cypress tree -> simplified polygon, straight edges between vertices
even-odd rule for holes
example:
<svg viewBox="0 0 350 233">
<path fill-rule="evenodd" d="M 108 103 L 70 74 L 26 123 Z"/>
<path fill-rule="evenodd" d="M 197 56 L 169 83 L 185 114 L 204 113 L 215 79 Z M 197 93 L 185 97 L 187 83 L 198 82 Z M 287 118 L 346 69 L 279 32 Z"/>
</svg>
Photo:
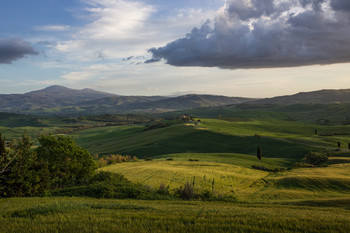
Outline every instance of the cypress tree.
<svg viewBox="0 0 350 233">
<path fill-rule="evenodd" d="M 0 135 L 0 155 L 1 157 L 5 155 L 6 153 L 5 142 L 5 138 L 3 138 L 1 132 Z"/>
<path fill-rule="evenodd" d="M 258 146 L 257 151 L 257 157 L 259 161 L 259 168 L 260 166 L 260 161 L 262 157 L 262 152 L 260 146 Z"/>
</svg>

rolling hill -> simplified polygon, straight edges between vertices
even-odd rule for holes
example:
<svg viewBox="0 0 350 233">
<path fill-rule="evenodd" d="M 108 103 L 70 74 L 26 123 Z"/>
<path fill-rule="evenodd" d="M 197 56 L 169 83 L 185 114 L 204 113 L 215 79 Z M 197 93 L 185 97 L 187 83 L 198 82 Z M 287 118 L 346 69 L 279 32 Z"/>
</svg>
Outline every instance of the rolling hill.
<svg viewBox="0 0 350 233">
<path fill-rule="evenodd" d="M 0 95 L 0 111 L 15 113 L 19 113 L 69 115 L 74 114 L 92 114 L 117 113 L 121 114 L 135 112 L 156 112 L 171 111 L 179 109 L 189 109 L 203 107 L 219 106 L 243 103 L 249 101 L 254 100 L 249 98 L 232 97 L 208 95 L 188 95 L 176 97 L 150 96 L 122 96 L 93 90 L 85 88 L 81 90 L 71 89 L 66 87 L 55 85 L 44 89 L 30 92 L 23 94 L 18 94 Z"/>
<path fill-rule="evenodd" d="M 79 106 L 84 109 L 94 109 L 95 112 L 121 113 L 130 112 L 162 112 L 185 109 L 189 109 L 205 107 L 211 107 L 229 105 L 243 103 L 252 100 L 248 98 L 232 97 L 209 95 L 202 95 L 190 94 L 192 95 L 187 95 L 176 97 L 148 96 L 115 96 L 82 103 Z"/>
<path fill-rule="evenodd" d="M 78 90 L 67 88 L 62 86 L 54 85 L 41 90 L 29 92 L 24 94 L 18 94 L 0 95 L 0 110 L 8 112 L 18 112 L 40 108 L 47 108 L 67 106 L 71 105 L 75 105 L 81 102 L 85 101 L 94 100 L 107 97 L 113 96 L 115 95 L 103 92 L 96 91 L 91 89 L 86 89 Z"/>
<path fill-rule="evenodd" d="M 25 113 L 45 115 L 71 115 L 104 114 L 149 113 L 156 113 L 195 109 L 208 107 L 233 106 L 238 105 L 238 108 L 243 109 L 256 108 L 274 105 L 311 104 L 321 104 L 350 103 L 350 89 L 336 90 L 324 90 L 309 92 L 304 92 L 293 95 L 262 99 L 258 99 L 237 97 L 231 97 L 216 95 L 208 95 L 190 94 L 176 97 L 156 96 L 124 96 L 97 91 L 85 88 L 81 90 L 71 89 L 66 87 L 55 85 L 44 89 L 30 92 L 23 94 L 14 94 L 0 95 L 0 111 L 4 112 L 19 113 Z"/>
<path fill-rule="evenodd" d="M 328 90 L 321 90 L 309 92 L 301 92 L 293 95 L 289 95 L 270 98 L 261 99 L 249 102 L 251 104 L 300 104 L 319 103 L 323 104 L 330 103 L 350 103 L 350 89 L 346 89 L 336 90 L 326 89 Z"/>
</svg>

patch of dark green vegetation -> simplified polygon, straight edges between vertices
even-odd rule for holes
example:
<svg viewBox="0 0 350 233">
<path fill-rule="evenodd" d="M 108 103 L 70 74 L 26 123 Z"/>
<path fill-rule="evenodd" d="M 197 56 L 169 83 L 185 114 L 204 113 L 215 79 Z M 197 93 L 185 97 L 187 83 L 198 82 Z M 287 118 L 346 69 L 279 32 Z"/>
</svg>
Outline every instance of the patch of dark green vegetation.
<svg viewBox="0 0 350 233">
<path fill-rule="evenodd" d="M 296 162 L 294 165 L 294 167 L 309 167 L 322 166 L 326 166 L 326 164 L 330 155 L 330 153 L 328 152 L 315 152 L 311 151 L 303 158 L 301 162 Z"/>
<path fill-rule="evenodd" d="M 150 207 L 127 204 L 129 205 L 125 204 L 111 203 L 113 204 L 87 204 L 86 206 L 92 209 L 100 209 L 117 210 L 154 210 L 154 208 Z"/>
<path fill-rule="evenodd" d="M 330 177 L 332 178 L 324 177 L 317 177 L 316 179 L 312 177 L 300 176 L 296 176 L 294 177 L 285 177 L 278 179 L 277 179 L 275 184 L 277 188 L 296 189 L 304 190 L 319 191 L 324 191 L 328 190 L 335 191 L 343 193 L 348 193 L 350 190 L 350 180 L 346 178 L 336 178 Z"/>
<path fill-rule="evenodd" d="M 266 171 L 271 172 L 281 172 L 287 170 L 284 168 L 269 168 L 264 166 L 256 165 L 252 165 L 251 168 L 258 170 Z"/>
<path fill-rule="evenodd" d="M 44 215 L 62 213 L 73 210 L 72 209 L 72 206 L 65 204 L 66 205 L 58 204 L 59 203 L 55 204 L 47 205 L 43 206 L 41 205 L 21 210 L 13 211 L 10 215 L 9 213 L 9 217 L 29 218 L 31 218 L 32 219 L 39 215 Z M 73 209 L 76 209 L 76 206 L 74 206 L 75 208 Z"/>
<path fill-rule="evenodd" d="M 88 184 L 67 188 L 58 189 L 53 191 L 51 195 L 58 196 L 78 196 L 82 197 L 84 196 L 98 198 L 109 198 L 124 199 L 128 198 L 135 199 L 156 199 L 154 191 L 146 186 L 139 184 L 135 184 L 127 180 L 123 175 L 114 173 L 104 172 L 99 172 L 90 180 Z"/>
</svg>

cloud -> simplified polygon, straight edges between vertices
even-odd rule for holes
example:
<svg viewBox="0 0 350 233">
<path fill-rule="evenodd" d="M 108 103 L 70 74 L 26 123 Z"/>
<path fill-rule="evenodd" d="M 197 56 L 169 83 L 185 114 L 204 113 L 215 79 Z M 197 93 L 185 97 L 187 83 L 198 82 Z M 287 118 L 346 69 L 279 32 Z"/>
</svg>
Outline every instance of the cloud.
<svg viewBox="0 0 350 233">
<path fill-rule="evenodd" d="M 139 43 L 143 41 L 142 30 L 147 27 L 146 22 L 154 10 L 152 6 L 145 4 L 141 2 L 121 0 L 81 0 L 85 5 L 83 14 L 87 22 L 84 26 L 76 29 L 70 40 L 63 41 L 59 41 L 56 46 L 56 50 L 60 52 L 72 54 L 71 59 L 81 61 L 87 61 L 103 59 L 110 59 L 124 57 L 131 48 L 126 45 L 131 45 Z"/>
<path fill-rule="evenodd" d="M 53 32 L 62 31 L 66 31 L 70 29 L 71 27 L 68 25 L 47 25 L 43 26 L 39 26 L 35 27 L 35 30 L 40 31 L 46 31 Z"/>
<path fill-rule="evenodd" d="M 9 38 L 11 39 L 4 38 L 0 38 L 0 64 L 11 64 L 12 62 L 22 58 L 26 55 L 36 55 L 38 54 L 28 42 L 26 42 L 19 38 Z"/>
<path fill-rule="evenodd" d="M 350 1 L 348 0 L 332 0 L 331 2 L 331 6 L 334 10 L 343 11 L 350 11 Z"/>
<path fill-rule="evenodd" d="M 78 16 L 86 23 L 81 26 L 70 27 L 71 36 L 58 40 L 53 49 L 56 54 L 66 54 L 70 61 L 79 62 L 94 62 L 101 59 L 96 54 L 103 54 L 104 60 L 122 59 L 131 56 L 140 56 L 147 55 L 147 48 L 155 46 L 160 46 L 175 37 L 181 36 L 193 27 L 193 25 L 200 25 L 202 21 L 201 17 L 208 17 L 213 14 L 214 10 L 207 8 L 201 8 L 214 0 L 207 0 L 196 3 L 198 8 L 192 8 L 180 6 L 176 3 L 171 3 L 168 1 L 147 1 L 136 0 L 132 1 L 124 0 L 80 0 L 84 7 L 79 10 Z M 187 0 L 183 0 L 187 5 L 191 5 Z"/>
<path fill-rule="evenodd" d="M 242 68 L 287 67 L 320 64 L 329 64 L 350 62 L 350 5 L 349 0 L 227 0 L 225 5 L 218 13 L 213 23 L 207 21 L 199 28 L 195 28 L 183 38 L 173 41 L 162 47 L 148 49 L 152 56 L 146 63 L 157 62 L 163 60 L 168 64 L 176 66 L 192 66 L 215 67 L 234 69 Z"/>
</svg>

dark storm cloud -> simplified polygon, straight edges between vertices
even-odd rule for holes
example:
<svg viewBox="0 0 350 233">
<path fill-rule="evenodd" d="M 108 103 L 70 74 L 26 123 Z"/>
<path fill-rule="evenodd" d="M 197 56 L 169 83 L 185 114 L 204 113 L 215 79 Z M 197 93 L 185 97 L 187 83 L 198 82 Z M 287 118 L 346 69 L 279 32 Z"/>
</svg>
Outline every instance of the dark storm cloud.
<svg viewBox="0 0 350 233">
<path fill-rule="evenodd" d="M 325 0 L 299 0 L 299 1 L 302 6 L 303 7 L 305 8 L 307 6 L 312 5 L 313 9 L 317 11 L 321 10 L 321 4 L 327 1 Z"/>
<path fill-rule="evenodd" d="M 11 39 L 0 38 L 0 64 L 10 64 L 14 61 L 22 58 L 26 55 L 36 55 L 38 54 L 28 42 L 24 42 L 22 39 L 18 38 L 9 38 Z"/>
<path fill-rule="evenodd" d="M 331 6 L 334 10 L 345 11 L 350 11 L 350 1 L 348 0 L 332 0 L 331 2 Z"/>
<path fill-rule="evenodd" d="M 274 12 L 274 8 L 273 1 L 275 0 L 251 0 L 250 2 L 244 1 L 235 1 L 234 4 L 229 4 L 227 7 L 227 13 L 233 17 L 237 16 L 241 19 L 244 20 L 248 20 L 252 18 L 258 18 L 264 15 L 270 15 Z"/>
<path fill-rule="evenodd" d="M 350 11 L 344 12 L 349 6 L 349 0 L 295 0 L 287 1 L 265 0 L 228 0 L 221 14 L 216 17 L 213 27 L 208 20 L 199 28 L 195 28 L 185 37 L 169 43 L 163 47 L 148 49 L 153 57 L 145 63 L 150 63 L 164 60 L 168 64 L 176 66 L 193 66 L 216 67 L 233 69 L 242 68 L 287 67 L 320 64 L 328 64 L 350 62 Z"/>
</svg>

